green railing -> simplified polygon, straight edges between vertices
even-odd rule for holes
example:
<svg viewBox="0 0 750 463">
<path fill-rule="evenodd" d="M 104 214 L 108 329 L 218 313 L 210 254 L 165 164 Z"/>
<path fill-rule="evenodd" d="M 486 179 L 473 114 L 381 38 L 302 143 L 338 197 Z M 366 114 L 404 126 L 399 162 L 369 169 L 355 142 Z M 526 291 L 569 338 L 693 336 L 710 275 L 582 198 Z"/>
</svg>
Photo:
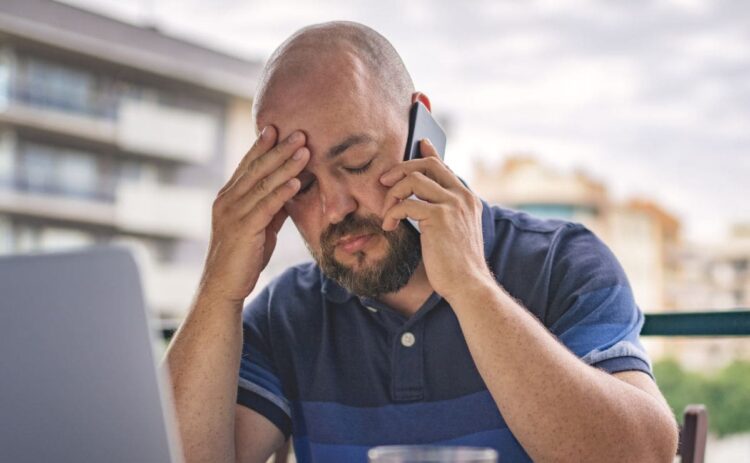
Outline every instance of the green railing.
<svg viewBox="0 0 750 463">
<path fill-rule="evenodd" d="M 642 336 L 682 336 L 695 337 L 750 336 L 750 309 L 742 309 L 728 311 L 700 312 L 645 313 L 645 322 L 641 332 Z M 176 330 L 176 326 L 162 326 L 160 330 L 165 340 L 169 340 Z"/>
<path fill-rule="evenodd" d="M 730 311 L 699 312 L 649 313 L 645 314 L 645 322 L 640 335 L 647 336 L 687 336 L 691 337 L 706 336 L 714 337 L 723 336 L 750 336 L 750 310 L 744 308 Z"/>
</svg>

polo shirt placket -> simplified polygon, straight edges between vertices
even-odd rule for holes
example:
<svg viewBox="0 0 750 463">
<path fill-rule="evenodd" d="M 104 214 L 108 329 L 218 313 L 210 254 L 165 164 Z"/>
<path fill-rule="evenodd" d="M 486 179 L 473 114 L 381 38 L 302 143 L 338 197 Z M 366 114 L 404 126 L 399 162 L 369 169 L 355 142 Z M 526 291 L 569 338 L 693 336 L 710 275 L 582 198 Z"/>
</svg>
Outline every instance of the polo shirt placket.
<svg viewBox="0 0 750 463">
<path fill-rule="evenodd" d="M 437 293 L 433 293 L 411 318 L 407 318 L 385 304 L 370 298 L 360 298 L 360 302 L 373 318 L 389 332 L 391 351 L 389 356 L 391 364 L 391 399 L 395 402 L 405 402 L 418 401 L 424 399 L 425 375 L 424 369 L 425 343 L 425 319 L 428 313 L 435 308 L 441 299 Z"/>
</svg>

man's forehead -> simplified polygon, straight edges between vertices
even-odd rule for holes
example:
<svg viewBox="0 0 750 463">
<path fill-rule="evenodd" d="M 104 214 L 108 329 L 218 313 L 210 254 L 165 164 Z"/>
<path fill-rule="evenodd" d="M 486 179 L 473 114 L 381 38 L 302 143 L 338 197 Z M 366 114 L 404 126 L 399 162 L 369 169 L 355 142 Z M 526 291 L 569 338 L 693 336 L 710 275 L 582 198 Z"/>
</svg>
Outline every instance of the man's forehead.
<svg viewBox="0 0 750 463">
<path fill-rule="evenodd" d="M 377 118 L 377 102 L 373 103 L 370 99 L 352 98 L 342 97 L 340 92 L 325 90 L 317 92 L 310 88 L 306 89 L 292 89 L 281 98 L 268 100 L 257 116 L 257 125 L 259 130 L 268 125 L 274 125 L 279 131 L 280 140 L 297 130 L 302 130 L 308 138 L 307 143 L 311 148 L 328 150 L 331 146 L 352 135 L 364 134 L 376 141 L 380 125 Z"/>
</svg>

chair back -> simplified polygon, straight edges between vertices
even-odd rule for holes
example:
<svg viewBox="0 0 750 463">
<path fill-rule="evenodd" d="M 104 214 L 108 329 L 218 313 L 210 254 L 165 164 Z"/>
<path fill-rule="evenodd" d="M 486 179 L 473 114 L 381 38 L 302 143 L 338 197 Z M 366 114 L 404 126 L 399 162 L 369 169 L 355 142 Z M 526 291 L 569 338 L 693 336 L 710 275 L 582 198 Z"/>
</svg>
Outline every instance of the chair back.
<svg viewBox="0 0 750 463">
<path fill-rule="evenodd" d="M 681 457 L 681 463 L 703 463 L 704 461 L 708 427 L 708 414 L 704 405 L 700 404 L 693 404 L 686 407 L 683 414 L 683 424 L 680 429 L 680 434 L 677 455 Z"/>
</svg>

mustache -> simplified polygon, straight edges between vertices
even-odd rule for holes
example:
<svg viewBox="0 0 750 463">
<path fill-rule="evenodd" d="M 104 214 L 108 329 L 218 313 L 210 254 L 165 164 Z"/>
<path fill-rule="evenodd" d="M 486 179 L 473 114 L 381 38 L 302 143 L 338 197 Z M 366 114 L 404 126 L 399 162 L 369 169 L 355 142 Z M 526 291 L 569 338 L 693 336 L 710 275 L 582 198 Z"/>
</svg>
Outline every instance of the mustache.
<svg viewBox="0 0 750 463">
<path fill-rule="evenodd" d="M 332 248 L 339 239 L 344 236 L 350 234 L 379 234 L 383 235 L 386 233 L 381 227 L 382 223 L 382 219 L 374 215 L 366 216 L 357 216 L 350 214 L 341 221 L 335 224 L 331 224 L 321 235 L 320 241 L 323 247 Z"/>
</svg>

